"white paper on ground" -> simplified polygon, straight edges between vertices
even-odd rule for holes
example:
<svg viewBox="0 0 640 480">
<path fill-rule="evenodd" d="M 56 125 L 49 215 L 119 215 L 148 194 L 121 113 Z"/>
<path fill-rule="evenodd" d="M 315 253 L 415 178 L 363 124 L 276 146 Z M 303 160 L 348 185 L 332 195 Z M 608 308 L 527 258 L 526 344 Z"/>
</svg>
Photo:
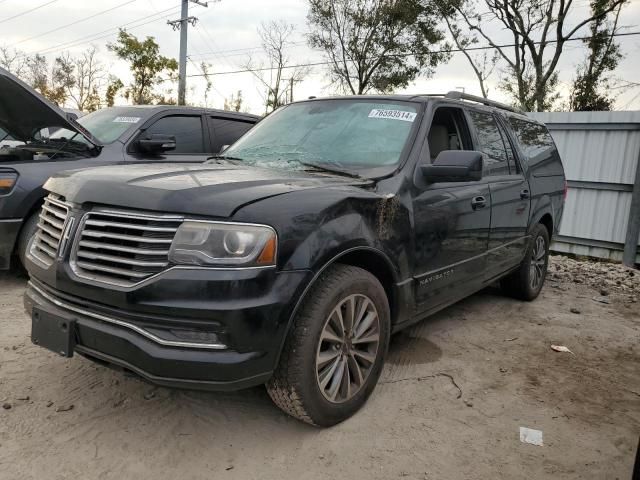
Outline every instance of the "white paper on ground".
<svg viewBox="0 0 640 480">
<path fill-rule="evenodd" d="M 520 427 L 520 442 L 527 443 L 539 446 L 543 446 L 543 442 L 542 431 L 528 428 L 524 427 Z"/>
</svg>

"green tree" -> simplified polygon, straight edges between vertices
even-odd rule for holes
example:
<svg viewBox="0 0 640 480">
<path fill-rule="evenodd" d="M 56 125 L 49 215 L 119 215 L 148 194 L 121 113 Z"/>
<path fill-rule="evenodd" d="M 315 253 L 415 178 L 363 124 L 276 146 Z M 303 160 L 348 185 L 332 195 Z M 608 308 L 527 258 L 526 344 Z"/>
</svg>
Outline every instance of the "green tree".
<svg viewBox="0 0 640 480">
<path fill-rule="evenodd" d="M 613 36 L 616 32 L 622 4 L 609 16 L 601 16 L 597 14 L 607 6 L 607 0 L 592 0 L 590 5 L 593 13 L 596 18 L 590 25 L 590 39 L 585 40 L 588 50 L 588 54 L 584 63 L 579 67 L 578 72 L 572 86 L 569 102 L 570 109 L 574 111 L 611 110 L 616 99 L 609 94 L 610 80 L 606 74 L 614 71 L 623 57 L 621 53 L 619 44 L 615 42 Z"/>
<path fill-rule="evenodd" d="M 223 109 L 228 111 L 232 111 L 239 112 L 241 111 L 243 105 L 243 101 L 242 90 L 238 90 L 236 94 L 232 94 L 230 98 L 224 98 L 224 104 Z"/>
<path fill-rule="evenodd" d="M 162 81 L 160 74 L 164 72 L 172 73 L 178 70 L 178 63 L 175 59 L 163 56 L 159 53 L 159 46 L 153 37 L 148 37 L 143 41 L 121 29 L 116 42 L 108 44 L 107 48 L 112 51 L 121 59 L 130 63 L 130 69 L 133 75 L 133 81 L 124 92 L 125 98 L 129 99 L 135 104 L 151 104 L 158 98 L 154 91 L 154 87 Z"/>
<path fill-rule="evenodd" d="M 310 46 L 323 50 L 328 60 L 332 80 L 344 91 L 354 94 L 363 94 L 369 92 L 391 92 L 395 89 L 405 87 L 419 75 L 431 76 L 439 63 L 448 60 L 449 54 L 436 52 L 444 48 L 444 33 L 439 27 L 440 20 L 437 9 L 429 2 L 417 0 L 309 0 L 310 6 L 308 21 L 311 31 L 308 37 Z"/>
<path fill-rule="evenodd" d="M 39 92 L 46 98 L 57 105 L 62 106 L 68 98 L 67 90 L 68 82 L 56 67 L 50 69 L 48 61 L 43 55 L 36 54 L 26 59 L 23 74 L 23 79 L 33 88 Z"/>
<path fill-rule="evenodd" d="M 105 94 L 105 103 L 108 108 L 114 106 L 115 100 L 116 95 L 124 86 L 123 82 L 118 78 L 112 75 L 109 78 Z"/>
</svg>

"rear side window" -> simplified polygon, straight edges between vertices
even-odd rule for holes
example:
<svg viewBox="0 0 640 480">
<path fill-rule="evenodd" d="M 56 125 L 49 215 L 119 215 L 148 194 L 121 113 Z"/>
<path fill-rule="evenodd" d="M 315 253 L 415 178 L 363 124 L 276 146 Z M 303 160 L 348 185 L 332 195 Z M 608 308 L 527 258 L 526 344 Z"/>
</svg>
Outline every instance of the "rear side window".
<svg viewBox="0 0 640 480">
<path fill-rule="evenodd" d="M 150 134 L 163 134 L 176 136 L 176 146 L 175 150 L 171 150 L 166 154 L 200 154 L 204 153 L 203 135 L 201 117 L 199 116 L 179 116 L 175 115 L 161 118 L 152 125 L 146 131 Z"/>
<path fill-rule="evenodd" d="M 545 126 L 515 118 L 510 118 L 509 122 L 516 136 L 517 141 L 521 150 L 524 155 L 524 160 L 531 166 L 549 159 L 555 150 L 555 145 L 551 136 Z"/>
<path fill-rule="evenodd" d="M 232 144 L 253 127 L 254 124 L 248 122 L 232 119 L 212 117 L 210 119 L 210 124 L 212 127 L 212 151 L 216 153 L 220 152 L 223 146 Z"/>
<path fill-rule="evenodd" d="M 469 113 L 476 130 L 478 143 L 478 148 L 483 154 L 483 175 L 509 175 L 509 163 L 505 143 L 495 118 L 491 114 L 477 111 L 470 111 Z"/>
</svg>

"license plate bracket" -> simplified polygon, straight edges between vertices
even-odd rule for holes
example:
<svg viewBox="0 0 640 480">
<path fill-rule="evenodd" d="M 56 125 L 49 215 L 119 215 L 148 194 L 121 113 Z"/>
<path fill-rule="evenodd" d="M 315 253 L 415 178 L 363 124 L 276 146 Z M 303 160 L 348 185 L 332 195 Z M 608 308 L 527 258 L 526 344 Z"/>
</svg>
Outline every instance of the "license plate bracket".
<svg viewBox="0 0 640 480">
<path fill-rule="evenodd" d="M 66 319 L 36 307 L 32 309 L 32 329 L 31 338 L 33 343 L 52 351 L 64 357 L 69 358 L 73 356 L 75 344 L 75 320 Z"/>
</svg>

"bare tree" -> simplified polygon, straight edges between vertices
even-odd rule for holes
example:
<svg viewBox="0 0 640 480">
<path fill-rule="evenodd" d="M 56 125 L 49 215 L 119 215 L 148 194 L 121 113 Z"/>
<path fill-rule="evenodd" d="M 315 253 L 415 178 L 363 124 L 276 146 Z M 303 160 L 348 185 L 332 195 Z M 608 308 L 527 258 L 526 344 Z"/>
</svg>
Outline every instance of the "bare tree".
<svg viewBox="0 0 640 480">
<path fill-rule="evenodd" d="M 96 111 L 100 106 L 100 91 L 104 88 L 106 74 L 102 64 L 97 58 L 97 47 L 91 46 L 78 57 L 72 57 L 67 53 L 56 58 L 54 66 L 54 74 L 61 84 L 65 86 L 68 98 L 72 100 L 75 104 L 76 108 L 82 111 Z"/>
<path fill-rule="evenodd" d="M 470 65 L 478 81 L 482 96 L 487 99 L 489 91 L 486 82 L 494 71 L 499 60 L 499 54 L 494 51 L 484 51 L 479 54 L 473 54 L 473 49 L 480 43 L 476 35 L 463 32 L 459 25 L 460 18 L 450 1 L 437 0 L 434 4 L 441 14 L 444 20 L 452 40 L 459 51 L 461 51 Z"/>
<path fill-rule="evenodd" d="M 0 48 L 0 66 L 18 77 L 22 77 L 24 74 L 26 66 L 26 57 L 24 52 L 4 46 Z"/>
<path fill-rule="evenodd" d="M 598 11 L 579 18 L 574 7 L 574 0 L 460 0 L 454 7 L 457 13 L 470 32 L 485 40 L 497 53 L 506 66 L 501 86 L 522 109 L 543 111 L 550 108 L 559 95 L 556 89 L 558 81 L 558 64 L 567 41 L 575 37 L 589 23 L 606 16 L 629 0 L 605 0 L 603 7 Z M 489 25 L 497 23 L 511 35 L 512 45 L 504 46 L 491 34 Z M 478 8 L 489 10 L 484 14 L 478 14 Z"/>
<path fill-rule="evenodd" d="M 262 23 L 257 31 L 261 39 L 262 48 L 267 58 L 267 63 L 254 63 L 250 57 L 244 65 L 266 89 L 265 104 L 265 113 L 269 113 L 287 102 L 287 87 L 293 83 L 302 81 L 310 72 L 309 67 L 295 67 L 286 52 L 295 32 L 295 27 L 283 21 L 272 21 L 267 23 Z"/>
</svg>

